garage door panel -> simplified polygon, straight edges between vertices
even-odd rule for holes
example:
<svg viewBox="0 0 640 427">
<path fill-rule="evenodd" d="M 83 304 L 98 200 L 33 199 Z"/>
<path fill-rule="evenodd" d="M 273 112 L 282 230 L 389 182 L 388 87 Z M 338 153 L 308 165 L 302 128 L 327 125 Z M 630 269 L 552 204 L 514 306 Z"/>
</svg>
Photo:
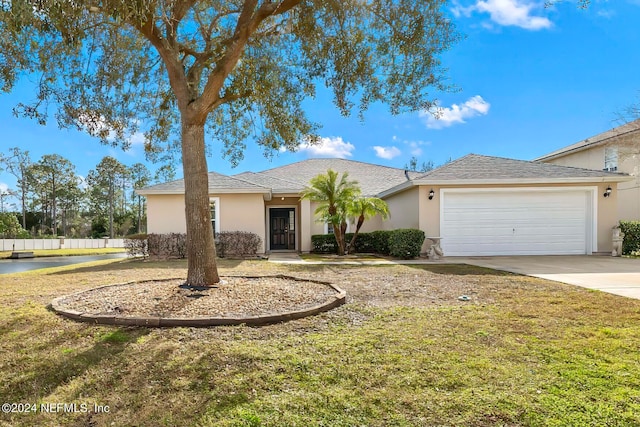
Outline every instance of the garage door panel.
<svg viewBox="0 0 640 427">
<path fill-rule="evenodd" d="M 588 192 L 584 190 L 572 191 L 559 191 L 555 190 L 527 192 L 523 190 L 516 192 L 512 191 L 478 192 L 443 192 L 441 226 L 442 245 L 446 255 L 494 255 L 583 254 L 587 252 L 588 206 Z"/>
</svg>

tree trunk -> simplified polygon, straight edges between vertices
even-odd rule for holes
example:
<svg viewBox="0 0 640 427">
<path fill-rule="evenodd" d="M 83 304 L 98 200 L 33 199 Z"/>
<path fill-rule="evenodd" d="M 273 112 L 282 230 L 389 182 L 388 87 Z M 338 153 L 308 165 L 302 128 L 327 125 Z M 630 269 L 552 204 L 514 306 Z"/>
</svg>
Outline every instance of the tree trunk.
<svg viewBox="0 0 640 427">
<path fill-rule="evenodd" d="M 54 175 L 52 182 L 53 180 L 52 195 L 52 226 L 53 232 L 52 230 L 52 235 L 55 236 L 57 235 L 57 203 L 56 188 L 55 177 Z"/>
<path fill-rule="evenodd" d="M 360 229 L 363 224 L 364 220 L 365 220 L 364 215 L 360 215 L 358 219 L 357 225 L 356 229 L 347 249 L 348 253 L 353 253 L 352 248 L 356 247 L 355 246 L 355 242 L 358 235 Z"/>
<path fill-rule="evenodd" d="M 113 188 L 115 184 L 115 178 L 112 178 L 109 182 L 109 195 L 108 193 L 109 201 L 109 237 L 112 238 L 114 237 L 113 229 L 114 197 L 114 192 Z"/>
<path fill-rule="evenodd" d="M 25 170 L 24 165 L 20 164 L 21 177 L 20 182 L 21 192 L 22 214 L 22 226 L 26 231 L 26 185 Z"/>
<path fill-rule="evenodd" d="M 184 173 L 186 230 L 186 251 L 188 262 L 187 284 L 195 286 L 214 285 L 220 281 L 217 269 L 215 247 L 211 219 L 208 183 L 208 173 L 205 154 L 204 133 L 204 124 L 190 123 L 183 117 L 182 126 L 182 158 Z"/>
</svg>

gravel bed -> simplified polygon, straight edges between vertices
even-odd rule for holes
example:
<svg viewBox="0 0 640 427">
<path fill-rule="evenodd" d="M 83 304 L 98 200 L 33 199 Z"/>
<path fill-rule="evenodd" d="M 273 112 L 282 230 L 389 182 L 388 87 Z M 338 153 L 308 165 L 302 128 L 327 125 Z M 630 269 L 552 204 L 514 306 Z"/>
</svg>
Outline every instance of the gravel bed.
<svg viewBox="0 0 640 427">
<path fill-rule="evenodd" d="M 247 317 L 282 313 L 310 308 L 326 302 L 336 295 L 335 289 L 323 283 L 284 277 L 248 277 L 228 276 L 222 278 L 224 282 L 214 287 L 203 289 L 193 289 L 182 286 L 185 279 L 159 280 L 116 285 L 98 288 L 67 296 L 58 302 L 61 308 L 89 314 L 114 315 L 133 317 L 198 318 L 215 317 Z"/>
</svg>

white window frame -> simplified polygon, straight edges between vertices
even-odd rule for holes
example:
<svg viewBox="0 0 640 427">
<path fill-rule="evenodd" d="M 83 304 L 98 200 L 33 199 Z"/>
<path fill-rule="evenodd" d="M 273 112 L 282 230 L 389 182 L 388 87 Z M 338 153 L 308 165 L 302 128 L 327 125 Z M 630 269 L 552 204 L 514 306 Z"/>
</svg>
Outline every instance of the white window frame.
<svg viewBox="0 0 640 427">
<path fill-rule="evenodd" d="M 212 223 L 215 219 L 214 228 L 215 233 L 220 233 L 220 198 L 218 197 L 210 197 L 209 202 L 210 200 L 210 204 L 214 202 L 214 210 L 215 218 L 211 219 Z"/>
<path fill-rule="evenodd" d="M 347 224 L 346 233 L 350 233 L 351 231 L 351 225 L 352 221 L 348 219 Z M 329 223 L 325 222 L 323 232 L 324 230 L 324 234 L 329 234 Z"/>
<path fill-rule="evenodd" d="M 618 167 L 618 147 L 613 146 L 611 147 L 605 147 L 604 154 L 604 171 L 617 171 Z"/>
</svg>

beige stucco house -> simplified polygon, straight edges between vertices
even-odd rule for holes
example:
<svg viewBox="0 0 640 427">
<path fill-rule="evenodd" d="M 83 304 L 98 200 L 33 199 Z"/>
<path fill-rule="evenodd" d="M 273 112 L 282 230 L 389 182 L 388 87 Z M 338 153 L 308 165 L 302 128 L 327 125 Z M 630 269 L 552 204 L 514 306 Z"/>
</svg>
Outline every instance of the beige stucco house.
<svg viewBox="0 0 640 427">
<path fill-rule="evenodd" d="M 327 233 L 327 225 L 316 221 L 314 217 L 315 204 L 299 198 L 299 194 L 313 177 L 330 169 L 340 172 L 348 172 L 350 177 L 358 181 L 364 195 L 381 197 L 388 202 L 391 217 L 384 221 L 379 217 L 365 222 L 362 232 L 380 229 L 419 228 L 429 237 L 439 237 L 446 256 L 538 254 L 588 254 L 611 251 L 611 229 L 618 221 L 617 203 L 619 182 L 625 182 L 631 178 L 623 174 L 471 154 L 424 174 L 344 159 L 311 159 L 259 172 L 246 172 L 231 176 L 210 172 L 209 181 L 213 228 L 217 231 L 250 231 L 262 237 L 264 252 L 284 250 L 307 252 L 311 250 L 311 235 Z M 185 232 L 184 184 L 181 180 L 145 187 L 137 192 L 147 197 L 148 229 L 150 233 Z M 426 251 L 431 240 L 422 248 Z"/>
<path fill-rule="evenodd" d="M 536 159 L 533 161 L 598 170 L 623 172 L 632 175 L 633 179 L 618 184 L 618 195 L 617 200 L 619 218 L 623 220 L 640 220 L 640 119 L 639 119 L 547 154 Z"/>
</svg>

